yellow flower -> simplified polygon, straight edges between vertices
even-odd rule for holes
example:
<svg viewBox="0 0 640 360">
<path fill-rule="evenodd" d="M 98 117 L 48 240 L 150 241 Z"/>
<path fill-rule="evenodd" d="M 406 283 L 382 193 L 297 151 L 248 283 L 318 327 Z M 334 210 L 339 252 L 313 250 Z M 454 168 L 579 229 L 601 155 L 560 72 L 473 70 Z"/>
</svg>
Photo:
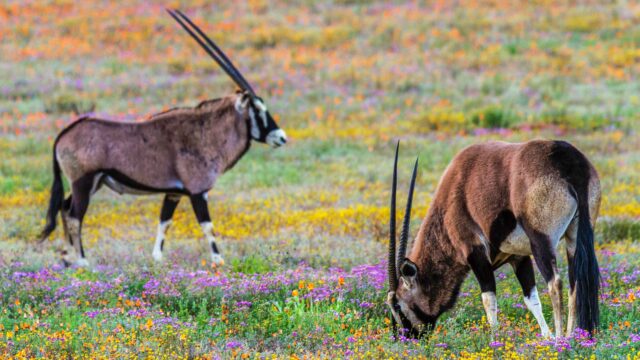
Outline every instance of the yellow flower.
<svg viewBox="0 0 640 360">
<path fill-rule="evenodd" d="M 314 288 L 314 284 L 312 283 L 308 283 L 307 287 L 309 291 L 310 290 L 313 290 Z"/>
<path fill-rule="evenodd" d="M 298 288 L 302 290 L 302 288 L 303 290 L 305 286 L 305 282 L 304 280 L 300 280 L 299 283 Z"/>
</svg>

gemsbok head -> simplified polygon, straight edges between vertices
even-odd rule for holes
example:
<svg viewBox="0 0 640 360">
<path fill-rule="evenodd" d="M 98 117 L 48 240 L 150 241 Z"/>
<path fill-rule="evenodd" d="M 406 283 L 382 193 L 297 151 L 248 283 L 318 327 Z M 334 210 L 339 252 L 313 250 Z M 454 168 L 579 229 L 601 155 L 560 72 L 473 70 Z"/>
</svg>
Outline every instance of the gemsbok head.
<svg viewBox="0 0 640 360">
<path fill-rule="evenodd" d="M 61 131 L 55 140 L 53 148 L 53 165 L 54 181 L 52 186 L 46 225 L 40 236 L 41 243 L 55 230 L 57 213 L 61 211 L 66 238 L 75 250 L 75 256 L 65 250 L 63 260 L 68 265 L 74 258 L 79 265 L 87 265 L 81 239 L 81 225 L 92 195 L 104 185 L 120 194 L 165 194 L 153 254 L 155 260 L 161 260 L 165 235 L 180 199 L 184 196 L 189 197 L 196 216 L 208 241 L 212 261 L 217 264 L 224 262 L 216 245 L 207 203 L 207 194 L 219 176 L 234 166 L 249 148 L 252 140 L 278 147 L 287 142 L 286 134 L 277 125 L 263 101 L 224 53 L 188 18 L 178 10 L 166 10 L 219 65 L 240 88 L 240 92 L 221 98 L 205 101 L 192 108 L 175 108 L 155 115 L 143 122 L 118 122 L 89 117 L 80 118 Z M 67 177 L 71 186 L 71 195 L 65 198 L 61 173 Z"/>
<path fill-rule="evenodd" d="M 415 238 L 411 251 L 405 255 L 408 240 L 412 198 L 418 162 L 414 168 L 401 234 L 399 248 L 396 253 L 395 217 L 398 147 L 395 154 L 390 207 L 390 237 L 388 259 L 389 292 L 386 300 L 391 311 L 394 333 L 398 323 L 410 336 L 417 337 L 432 329 L 439 316 L 455 304 L 462 282 L 471 269 L 479 283 L 488 324 L 495 329 L 498 325 L 495 270 L 507 263 L 511 265 L 522 289 L 525 303 L 536 319 L 544 337 L 550 337 L 551 333 L 545 320 L 535 283 L 532 256 L 547 285 L 552 303 L 556 337 L 561 337 L 563 325 L 562 284 L 557 266 L 557 245 L 564 237 L 569 270 L 568 315 L 567 336 L 571 335 L 576 325 L 592 333 L 597 328 L 599 320 L 598 298 L 599 284 L 599 270 L 594 248 L 593 230 L 600 204 L 600 186 L 597 171 L 583 154 L 568 142 L 536 140 L 523 143 L 492 142 L 469 146 L 458 154 L 445 170 L 427 214 Z"/>
</svg>

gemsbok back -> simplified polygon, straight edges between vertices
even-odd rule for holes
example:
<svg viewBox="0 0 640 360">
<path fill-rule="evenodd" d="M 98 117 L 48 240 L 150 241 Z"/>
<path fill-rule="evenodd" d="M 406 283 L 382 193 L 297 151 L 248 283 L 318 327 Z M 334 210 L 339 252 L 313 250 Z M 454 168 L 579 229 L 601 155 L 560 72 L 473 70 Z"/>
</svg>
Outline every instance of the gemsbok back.
<svg viewBox="0 0 640 360">
<path fill-rule="evenodd" d="M 175 108 L 158 114 L 143 122 L 117 122 L 89 117 L 80 118 L 60 132 L 53 145 L 53 163 L 54 181 L 52 187 L 46 225 L 40 237 L 41 243 L 55 230 L 57 214 L 60 210 L 66 238 L 76 252 L 76 262 L 80 265 L 87 265 L 81 239 L 82 222 L 92 195 L 103 185 L 121 194 L 165 194 L 153 254 L 155 260 L 161 260 L 165 234 L 181 197 L 187 196 L 209 244 L 212 261 L 217 264 L 224 262 L 216 245 L 207 203 L 207 194 L 221 174 L 233 167 L 249 148 L 251 139 L 277 147 L 286 143 L 286 133 L 279 128 L 261 99 L 227 57 L 207 36 L 180 11 L 166 10 L 222 68 L 242 90 L 233 95 L 202 102 L 194 108 Z M 71 195 L 65 199 L 61 172 L 65 175 L 71 185 Z M 67 265 L 74 256 L 65 251 L 62 258 Z"/>
<path fill-rule="evenodd" d="M 562 283 L 557 266 L 557 245 L 563 237 L 566 242 L 566 254 L 568 262 L 569 293 L 567 336 L 571 335 L 576 325 L 592 333 L 597 328 L 599 320 L 598 298 L 599 284 L 599 270 L 594 248 L 593 230 L 600 204 L 600 185 L 597 171 L 583 154 L 568 142 L 535 140 L 523 143 L 491 142 L 467 147 L 452 160 L 441 179 L 430 207 L 415 239 L 410 253 L 405 258 L 417 166 L 414 167 L 397 255 L 395 235 L 395 197 L 396 193 L 398 148 L 395 155 L 392 190 L 388 263 L 389 289 L 387 301 L 392 313 L 394 333 L 398 324 L 414 337 L 418 337 L 433 327 L 439 316 L 454 305 L 463 281 L 471 269 L 479 282 L 488 323 L 494 328 L 498 325 L 495 270 L 507 263 L 511 265 L 522 289 L 525 303 L 536 319 L 544 336 L 550 337 L 551 333 L 544 318 L 541 303 L 536 289 L 531 254 L 547 285 L 552 305 L 556 337 L 561 337 L 563 326 Z"/>
</svg>

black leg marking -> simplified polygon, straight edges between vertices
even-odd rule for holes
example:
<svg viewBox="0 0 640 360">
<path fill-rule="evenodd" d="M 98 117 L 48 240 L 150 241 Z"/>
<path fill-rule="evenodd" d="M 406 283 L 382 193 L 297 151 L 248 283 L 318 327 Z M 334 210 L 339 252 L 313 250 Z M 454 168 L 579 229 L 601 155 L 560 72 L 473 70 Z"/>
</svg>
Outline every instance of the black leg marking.
<svg viewBox="0 0 640 360">
<path fill-rule="evenodd" d="M 191 203 L 195 214 L 198 221 L 201 224 L 205 222 L 211 222 L 211 221 L 207 205 L 206 192 L 190 196 Z"/>
<path fill-rule="evenodd" d="M 219 252 L 217 246 L 215 242 L 211 242 L 211 248 L 213 252 L 213 253 L 218 254 L 219 254 Z"/>
<path fill-rule="evenodd" d="M 527 224 L 523 224 L 523 228 L 530 241 L 532 253 L 537 266 L 546 282 L 549 283 L 554 277 L 554 275 L 558 273 L 557 268 L 557 264 L 555 252 L 550 239 L 547 235 L 532 229 Z"/>
<path fill-rule="evenodd" d="M 180 198 L 179 196 L 166 194 L 164 198 L 161 210 L 160 218 L 160 222 L 162 223 L 172 219 L 173 216 L 178 204 L 179 204 Z"/>
<path fill-rule="evenodd" d="M 523 293 L 525 297 L 530 297 L 532 289 L 535 287 L 535 276 L 532 262 L 530 256 L 523 256 L 525 257 L 520 257 L 512 261 L 511 264 L 518 280 L 521 286 Z"/>
<path fill-rule="evenodd" d="M 78 227 L 76 236 L 78 243 L 77 248 L 79 251 L 81 258 L 85 257 L 84 251 L 81 239 L 82 222 L 88 208 L 92 188 L 94 180 L 94 174 L 88 174 L 73 182 L 71 187 L 72 189 L 71 206 L 69 212 L 69 217 L 78 220 Z"/>
<path fill-rule="evenodd" d="M 467 260 L 480 285 L 482 292 L 496 292 L 496 285 L 495 278 L 492 266 L 486 254 L 484 246 L 474 246 Z"/>
<path fill-rule="evenodd" d="M 162 239 L 160 245 L 160 250 L 163 251 L 164 245 L 164 239 Z"/>
</svg>

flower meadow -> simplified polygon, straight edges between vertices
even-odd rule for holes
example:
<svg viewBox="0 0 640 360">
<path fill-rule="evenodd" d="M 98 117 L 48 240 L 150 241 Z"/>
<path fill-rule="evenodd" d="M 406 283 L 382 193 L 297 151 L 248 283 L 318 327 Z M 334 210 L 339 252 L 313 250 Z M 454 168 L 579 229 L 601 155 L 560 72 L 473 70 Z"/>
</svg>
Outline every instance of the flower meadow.
<svg viewBox="0 0 640 360">
<path fill-rule="evenodd" d="M 281 358 L 448 358 L 481 359 L 577 358 L 640 359 L 640 96 L 640 6 L 633 2 L 476 1 L 380 2 L 365 0 L 303 1 L 171 1 L 167 3 L 51 0 L 30 2 L 11 1 L 0 3 L 0 358 L 222 358 L 262 359 Z M 428 209 L 437 182 L 452 157 L 466 145 L 489 140 L 524 141 L 536 138 L 560 138 L 570 141 L 587 154 L 600 173 L 604 195 L 596 231 L 596 249 L 601 269 L 601 328 L 593 339 L 579 329 L 569 339 L 542 339 L 536 321 L 526 308 L 513 272 L 508 265 L 496 271 L 500 328 L 491 331 L 485 321 L 479 287 L 471 275 L 463 285 L 456 307 L 441 317 L 431 336 L 418 340 L 392 336 L 386 304 L 386 261 L 392 157 L 396 139 L 401 139 L 399 199 L 403 205 L 412 161 L 421 156 L 412 221 L 414 233 Z M 132 197 L 101 190 L 92 201 L 82 229 L 89 268 L 63 267 L 59 253 L 63 246 L 61 226 L 42 247 L 34 243 L 43 226 L 52 178 L 51 149 L 56 134 L 83 112 L 120 121 L 143 121 L 154 113 L 233 93 L 234 84 L 165 13 L 164 7 L 180 8 L 207 32 L 241 69 L 292 141 L 277 151 L 256 143 L 234 168 L 220 178 L 209 195 L 211 215 L 225 264 L 217 268 L 210 263 L 204 237 L 187 201 L 181 201 L 165 242 L 165 261 L 156 264 L 151 257 L 161 202 L 160 196 Z M 536 274 L 546 319 L 551 324 L 551 305 L 540 275 Z M 560 255 L 560 267 L 566 280 L 566 261 Z"/>
</svg>

